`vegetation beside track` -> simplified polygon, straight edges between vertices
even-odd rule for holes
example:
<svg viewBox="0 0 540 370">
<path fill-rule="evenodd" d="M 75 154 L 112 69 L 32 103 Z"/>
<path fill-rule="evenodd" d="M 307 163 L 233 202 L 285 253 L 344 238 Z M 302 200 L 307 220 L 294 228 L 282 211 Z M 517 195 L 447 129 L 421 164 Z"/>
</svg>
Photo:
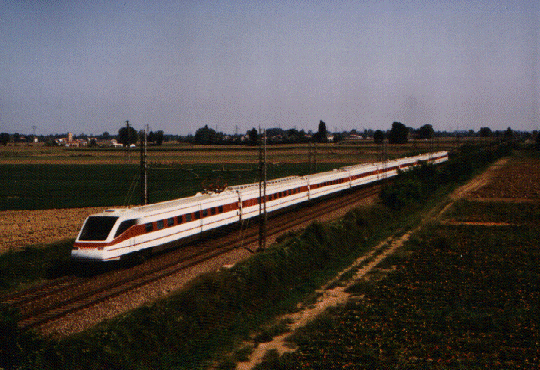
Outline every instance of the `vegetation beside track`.
<svg viewBox="0 0 540 370">
<path fill-rule="evenodd" d="M 193 369 L 208 364 L 208 360 L 220 356 L 277 315 L 294 309 L 298 303 L 312 295 L 315 289 L 381 239 L 418 220 L 420 213 L 454 185 L 454 179 L 464 179 L 505 152 L 475 152 L 471 149 L 468 155 L 485 159 L 463 166 L 459 157 L 432 173 L 438 181 L 427 175 L 410 174 L 420 183 L 420 188 L 428 187 L 423 182 L 439 185 L 439 189 L 413 202 L 408 202 L 398 212 L 381 205 L 368 210 L 358 210 L 348 213 L 343 219 L 327 224 L 314 224 L 299 235 L 292 235 L 277 245 L 230 269 L 202 276 L 194 281 L 190 287 L 154 304 L 136 310 L 81 334 L 62 340 L 39 339 L 13 327 L 12 313 L 5 311 L 1 329 L 7 334 L 0 349 L 2 355 L 11 354 L 0 366 L 28 368 L 88 369 L 163 368 Z M 226 368 L 230 362 L 224 361 L 221 367 Z M 403 186 L 400 179 L 394 186 Z"/>
</svg>

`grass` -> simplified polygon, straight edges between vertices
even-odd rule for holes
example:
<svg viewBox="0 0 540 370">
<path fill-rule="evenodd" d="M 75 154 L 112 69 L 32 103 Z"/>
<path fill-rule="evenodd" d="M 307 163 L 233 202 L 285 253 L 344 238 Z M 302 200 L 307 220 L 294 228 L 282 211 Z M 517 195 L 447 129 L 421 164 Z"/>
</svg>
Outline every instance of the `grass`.
<svg viewBox="0 0 540 370">
<path fill-rule="evenodd" d="M 140 199 L 139 165 L 78 164 L 55 165 L 49 164 L 2 164 L 0 168 L 0 172 L 10 175 L 0 177 L 0 210 L 17 209 L 45 209 L 110 206 L 138 204 Z M 151 203 L 190 196 L 204 189 L 202 184 L 214 182 L 219 178 L 222 183 L 230 185 L 258 182 L 258 170 L 252 165 L 228 164 L 202 164 L 200 165 L 167 165 L 153 166 L 149 172 L 149 197 Z M 268 166 L 268 179 L 309 173 L 309 166 L 305 164 L 282 164 Z M 340 166 L 340 164 L 319 164 L 318 171 L 326 171 Z"/>
<path fill-rule="evenodd" d="M 536 368 L 540 363 L 540 296 L 538 290 L 540 271 L 538 267 L 540 244 L 536 236 L 540 230 L 537 226 L 529 226 L 513 231 L 499 229 L 486 233 L 484 229 L 437 226 L 426 230 L 407 245 L 413 254 L 399 264 L 398 269 L 376 284 L 361 282 L 350 289 L 351 293 L 366 295 L 363 300 L 355 301 L 333 311 L 296 334 L 293 341 L 299 348 L 295 354 L 288 354 L 278 359 L 274 358 L 258 369 L 278 369 L 315 368 L 341 369 L 354 362 L 356 369 L 419 368 L 449 369 L 454 368 L 480 369 L 491 368 Z"/>
<path fill-rule="evenodd" d="M 37 246 L 26 248 L 20 251 L 3 253 L 0 259 L 0 292 L 5 292 L 64 274 L 69 267 L 69 258 L 71 249 L 73 244 L 73 240 L 66 240 L 43 246 Z"/>
</svg>

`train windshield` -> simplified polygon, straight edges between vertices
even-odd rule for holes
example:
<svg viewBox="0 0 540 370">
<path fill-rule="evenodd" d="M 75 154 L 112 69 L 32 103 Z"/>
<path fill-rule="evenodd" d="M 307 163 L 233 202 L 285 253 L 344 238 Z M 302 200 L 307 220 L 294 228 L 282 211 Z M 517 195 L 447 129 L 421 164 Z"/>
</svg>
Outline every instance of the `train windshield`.
<svg viewBox="0 0 540 370">
<path fill-rule="evenodd" d="M 114 216 L 90 216 L 87 220 L 79 237 L 79 240 L 86 240 L 97 241 L 106 240 L 110 232 L 118 218 Z"/>
</svg>

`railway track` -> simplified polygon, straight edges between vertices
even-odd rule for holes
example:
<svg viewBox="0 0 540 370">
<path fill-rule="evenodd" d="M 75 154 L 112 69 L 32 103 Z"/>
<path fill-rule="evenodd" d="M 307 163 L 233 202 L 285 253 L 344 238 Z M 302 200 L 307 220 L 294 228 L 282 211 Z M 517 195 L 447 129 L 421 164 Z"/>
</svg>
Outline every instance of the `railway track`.
<svg viewBox="0 0 540 370">
<path fill-rule="evenodd" d="M 210 240 L 205 240 L 184 248 L 176 249 L 153 258 L 145 263 L 127 268 L 112 271 L 91 277 L 65 276 L 27 290 L 3 296 L 0 301 L 18 309 L 20 313 L 19 326 L 25 328 L 38 328 L 46 323 L 60 319 L 70 314 L 87 308 L 151 283 L 168 277 L 241 247 L 246 247 L 258 241 L 259 233 L 257 225 L 252 225 L 244 230 L 239 230 L 211 240 L 213 246 L 207 246 Z M 317 217 L 355 203 L 378 193 L 381 185 L 377 184 L 349 192 L 343 195 L 308 205 L 269 220 L 267 233 L 268 237 L 277 236 L 291 229 L 311 222 Z"/>
</svg>

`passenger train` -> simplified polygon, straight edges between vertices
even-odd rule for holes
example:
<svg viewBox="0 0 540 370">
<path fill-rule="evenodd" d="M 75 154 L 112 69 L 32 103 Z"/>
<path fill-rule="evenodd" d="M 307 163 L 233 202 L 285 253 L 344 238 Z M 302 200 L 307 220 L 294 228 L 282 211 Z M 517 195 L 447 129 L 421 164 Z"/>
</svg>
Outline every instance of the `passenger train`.
<svg viewBox="0 0 540 370">
<path fill-rule="evenodd" d="M 224 191 L 218 193 L 200 194 L 185 198 L 125 209 L 109 209 L 101 213 L 90 215 L 85 221 L 75 241 L 71 254 L 73 259 L 93 261 L 105 261 L 118 260 L 128 255 L 194 239 L 210 231 L 236 224 L 260 215 L 260 205 L 261 200 L 259 183 L 226 187 Z M 448 160 L 448 153 L 443 151 L 382 162 L 356 165 L 344 167 L 332 171 L 303 176 L 294 176 L 268 181 L 266 188 L 266 209 L 268 213 L 303 203 L 397 175 L 399 171 L 405 171 L 422 163 L 437 164 Z"/>
</svg>

